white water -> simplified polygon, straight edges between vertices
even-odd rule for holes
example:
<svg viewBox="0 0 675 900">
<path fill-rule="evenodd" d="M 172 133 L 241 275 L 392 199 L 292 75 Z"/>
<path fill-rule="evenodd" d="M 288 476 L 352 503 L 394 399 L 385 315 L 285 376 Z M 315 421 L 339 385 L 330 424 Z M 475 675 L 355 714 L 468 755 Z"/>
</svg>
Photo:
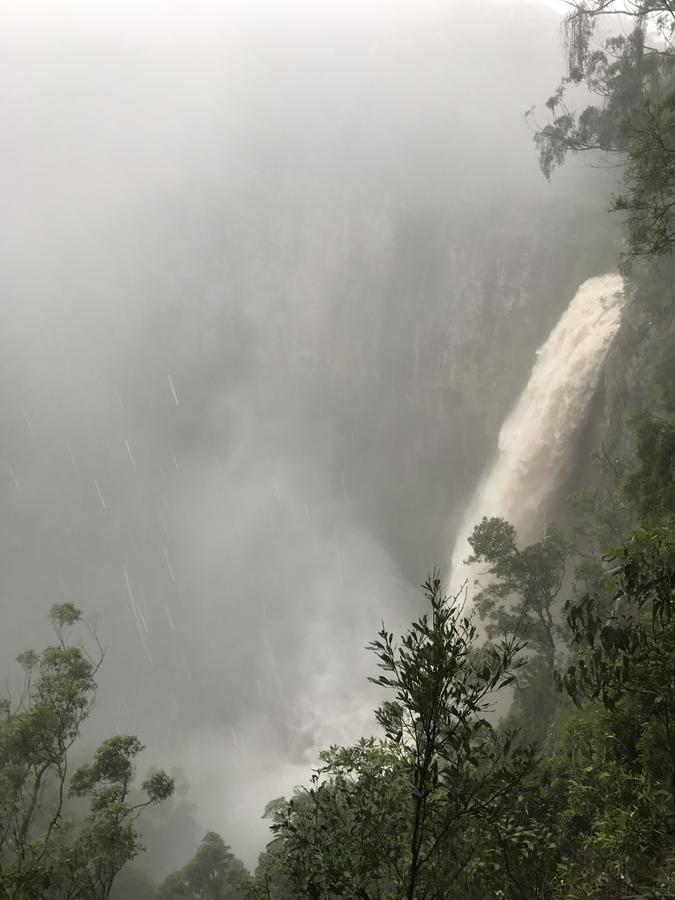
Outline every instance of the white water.
<svg viewBox="0 0 675 900">
<path fill-rule="evenodd" d="M 607 274 L 584 282 L 546 341 L 539 350 L 528 382 L 515 406 L 504 422 L 499 435 L 497 457 L 476 491 L 468 507 L 453 551 L 449 592 L 455 593 L 470 575 L 470 570 L 463 562 L 470 552 L 468 538 L 474 526 L 485 516 L 500 516 L 511 522 L 519 532 L 533 532 L 541 523 L 546 511 L 546 502 L 559 485 L 580 427 L 584 422 L 608 351 L 620 324 L 623 301 L 623 281 L 617 274 Z"/>
</svg>

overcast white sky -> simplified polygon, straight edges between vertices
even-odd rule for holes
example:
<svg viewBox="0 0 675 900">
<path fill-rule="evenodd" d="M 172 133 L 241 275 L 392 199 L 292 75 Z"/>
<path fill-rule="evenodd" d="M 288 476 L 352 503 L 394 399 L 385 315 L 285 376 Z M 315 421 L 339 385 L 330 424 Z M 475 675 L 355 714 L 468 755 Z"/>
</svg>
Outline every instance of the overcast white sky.
<svg viewBox="0 0 675 900">
<path fill-rule="evenodd" d="M 356 20 L 380 19 L 384 27 L 391 21 L 409 17 L 418 20 L 423 16 L 445 11 L 452 5 L 466 7 L 466 0 L 425 0 L 413 4 L 406 0 L 316 0 L 200 0 L 194 2 L 179 0 L 105 0 L 92 4 L 86 0 L 61 0 L 55 3 L 44 0 L 24 0 L 19 4 L 5 4 L 0 13 L 0 22 L 16 31 L 30 29 L 31 40 L 53 41 L 57 32 L 106 33 L 112 26 L 117 36 L 124 34 L 131 41 L 148 41 L 150 28 L 158 36 L 173 33 L 179 28 L 181 40 L 188 34 L 202 33 L 205 25 L 216 21 L 236 27 L 242 23 L 254 23 L 265 28 L 279 27 L 286 21 L 305 19 L 309 28 Z M 496 0 L 501 4 L 515 8 L 541 4 L 565 12 L 565 0 Z M 477 12 L 491 5 L 483 0 L 472 0 L 471 5 Z"/>
</svg>

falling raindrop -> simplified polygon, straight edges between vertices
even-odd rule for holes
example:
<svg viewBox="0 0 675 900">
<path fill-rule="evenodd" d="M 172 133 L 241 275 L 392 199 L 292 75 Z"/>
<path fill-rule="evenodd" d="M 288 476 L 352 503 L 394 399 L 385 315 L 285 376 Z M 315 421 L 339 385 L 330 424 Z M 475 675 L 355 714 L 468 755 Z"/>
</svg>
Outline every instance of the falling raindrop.
<svg viewBox="0 0 675 900">
<path fill-rule="evenodd" d="M 138 610 L 139 615 L 144 628 L 146 633 L 149 633 L 149 629 L 145 618 L 143 613 L 142 608 L 139 607 Z"/>
<path fill-rule="evenodd" d="M 167 567 L 171 580 L 175 582 L 175 576 L 171 564 L 166 546 L 162 547 Z"/>
<path fill-rule="evenodd" d="M 131 461 L 135 469 L 137 468 L 136 459 L 135 461 L 134 455 L 131 448 L 129 440 L 125 440 L 125 446 Z"/>
<path fill-rule="evenodd" d="M 121 394 L 119 390 L 120 389 L 114 388 L 114 392 L 122 410 L 125 410 L 125 405 Z"/>
<path fill-rule="evenodd" d="M 100 501 L 103 509 L 107 509 L 99 484 L 98 480 L 94 479 L 94 484 Z"/>
<path fill-rule="evenodd" d="M 164 517 L 161 510 L 157 510 L 157 516 L 159 521 L 160 527 L 164 534 L 168 540 L 170 536 L 169 533 L 168 526 Z"/>
<path fill-rule="evenodd" d="M 24 419 L 30 434 L 32 438 L 35 436 L 34 431 L 32 425 L 24 408 L 21 408 L 22 415 Z"/>
<path fill-rule="evenodd" d="M 171 375 L 167 373 L 168 380 L 171 390 L 176 406 L 180 406 L 179 401 L 175 388 Z"/>
<path fill-rule="evenodd" d="M 12 466 L 8 464 L 9 472 L 16 489 L 20 493 L 21 491 L 21 487 L 16 477 Z"/>
<path fill-rule="evenodd" d="M 141 644 L 151 667 L 154 668 L 154 664 L 151 656 L 149 650 L 141 622 L 142 616 L 137 607 L 132 589 L 128 572 L 126 565 L 122 565 L 122 570 L 130 602 L 137 628 Z M 147 632 L 147 626 L 143 619 L 143 624 Z"/>
</svg>

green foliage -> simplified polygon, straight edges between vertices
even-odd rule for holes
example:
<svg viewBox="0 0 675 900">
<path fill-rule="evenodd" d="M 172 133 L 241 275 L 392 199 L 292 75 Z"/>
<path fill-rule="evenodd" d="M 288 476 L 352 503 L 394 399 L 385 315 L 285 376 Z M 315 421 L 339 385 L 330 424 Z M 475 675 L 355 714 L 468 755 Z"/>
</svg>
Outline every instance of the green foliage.
<svg viewBox="0 0 675 900">
<path fill-rule="evenodd" d="M 675 526 L 669 521 L 649 531 L 640 528 L 615 557 L 616 571 L 605 595 L 591 594 L 568 602 L 567 616 L 576 653 L 563 678 L 564 687 L 576 702 L 583 696 L 599 697 L 606 708 L 612 709 L 626 695 L 632 696 L 636 714 L 641 720 L 641 733 L 660 746 L 663 752 L 663 768 L 675 797 L 675 731 L 672 726 L 675 713 L 675 621 L 672 614 L 675 601 Z"/>
<path fill-rule="evenodd" d="M 658 321 L 658 332 L 660 351 L 660 356 L 657 360 L 655 368 L 655 380 L 659 390 L 662 409 L 668 415 L 675 415 L 675 323 L 666 311 L 663 317 L 667 322 Z M 665 302 L 669 311 L 672 304 L 674 293 L 671 281 Z"/>
<path fill-rule="evenodd" d="M 51 607 L 49 615 L 52 622 L 58 633 L 61 634 L 64 628 L 72 626 L 77 622 L 81 620 L 81 611 L 71 603 L 55 604 Z"/>
<path fill-rule="evenodd" d="M 625 162 L 622 191 L 612 200 L 612 209 L 626 213 L 630 248 L 622 260 L 626 268 L 638 257 L 651 257 L 671 250 L 675 237 L 675 57 L 672 42 L 675 14 L 669 0 L 571 0 L 565 26 L 568 72 L 547 104 L 552 119 L 534 133 L 542 169 L 548 178 L 555 167 L 563 162 L 567 154 L 593 150 L 617 154 Z M 600 99 L 577 115 L 567 104 L 569 89 L 582 84 Z M 614 19 L 614 32 L 607 26 Z"/>
<path fill-rule="evenodd" d="M 139 788 L 132 788 L 128 799 L 133 806 L 142 800 L 144 796 L 156 796 L 162 789 L 162 782 L 169 777 L 174 787 L 171 797 L 158 803 L 154 803 L 142 810 L 137 826 L 142 833 L 144 851 L 133 864 L 139 874 L 155 880 L 164 878 L 168 872 L 177 867 L 176 860 L 185 861 L 185 847 L 198 846 L 204 831 L 195 821 L 196 807 L 190 800 L 190 787 L 181 768 L 172 768 L 169 776 L 151 767 Z M 116 880 L 111 897 L 115 900 L 126 900 L 121 875 L 129 875 L 129 867 L 125 867 Z M 153 897 L 156 885 L 152 886 Z"/>
<path fill-rule="evenodd" d="M 484 715 L 493 707 L 493 693 L 511 684 L 522 663 L 520 656 L 523 646 L 517 630 L 497 643 L 475 650 L 476 627 L 463 613 L 461 605 L 442 595 L 436 574 L 423 585 L 431 608 L 431 618 L 425 615 L 415 621 L 398 646 L 384 627 L 370 647 L 379 659 L 378 665 L 386 674 L 370 680 L 393 691 L 395 699 L 382 705 L 375 714 L 389 741 L 399 749 L 410 777 L 413 797 L 409 828 L 409 864 L 405 885 L 407 898 L 430 889 L 420 886 L 454 880 L 466 868 L 472 853 L 462 834 L 462 822 L 471 822 L 475 828 L 486 814 L 491 817 L 518 780 L 523 757 L 512 752 L 512 735 L 499 736 Z M 442 840 L 453 828 L 456 840 Z"/>
<path fill-rule="evenodd" d="M 532 599 L 519 611 L 520 620 L 493 618 L 496 639 L 501 622 L 511 629 L 497 644 L 475 649 L 476 628 L 457 602 L 442 597 L 436 575 L 424 585 L 432 612 L 416 620 L 397 643 L 385 627 L 371 645 L 383 674 L 371 680 L 392 694 L 375 712 L 385 737 L 363 739 L 353 747 L 330 747 L 307 788 L 299 788 L 288 802 L 279 798 L 267 807 L 275 836 L 246 887 L 246 897 L 257 900 L 335 900 L 399 900 L 404 897 L 443 900 L 615 900 L 632 897 L 671 898 L 675 895 L 675 634 L 672 607 L 675 596 L 675 525 L 669 522 L 636 531 L 607 562 L 601 590 L 570 598 L 565 606 L 572 655 L 562 682 L 578 704 L 557 732 L 556 744 L 537 754 L 529 747 L 514 748 L 513 735 L 493 726 L 486 717 L 495 694 L 515 676 L 524 650 L 517 628 L 534 602 L 556 602 L 567 543 L 553 528 L 540 544 L 519 551 L 514 529 L 501 519 L 484 520 L 474 532 L 476 556 L 491 563 L 492 578 L 503 581 L 502 591 L 489 595 L 497 601 L 522 603 L 524 593 Z M 542 716 L 551 700 L 549 663 L 536 646 L 527 661 Z"/>
<path fill-rule="evenodd" d="M 168 876 L 157 891 L 157 900 L 243 900 L 243 885 L 246 879 L 247 873 L 242 863 L 232 853 L 221 837 L 216 832 L 207 831 L 193 859 L 180 870 Z"/>
<path fill-rule="evenodd" d="M 514 702 L 510 718 L 511 722 L 525 727 L 530 738 L 542 743 L 546 738 L 551 719 L 556 715 L 558 707 L 553 680 L 557 644 L 561 631 L 556 615 L 565 573 L 566 562 L 571 550 L 570 542 L 556 525 L 548 526 L 541 541 L 522 548 L 518 547 L 516 529 L 503 518 L 484 518 L 475 527 L 469 539 L 473 552 L 466 563 L 486 566 L 487 584 L 475 595 L 474 604 L 483 622 L 488 636 L 521 634 L 526 638 L 530 663 L 517 680 Z"/>
<path fill-rule="evenodd" d="M 277 803 L 273 811 L 276 840 L 269 848 L 263 869 L 248 896 L 265 896 L 261 879 L 264 874 L 274 886 L 275 873 L 283 874 L 294 898 L 399 898 L 467 896 L 463 887 L 478 846 L 509 803 L 532 759 L 528 748 L 515 749 L 510 734 L 499 734 L 485 716 L 493 707 L 494 695 L 514 680 L 522 645 L 516 634 L 478 651 L 473 646 L 477 630 L 456 601 L 443 596 L 437 574 L 423 585 L 432 612 L 417 619 L 397 643 L 384 626 L 371 647 L 384 674 L 370 680 L 393 693 L 393 699 L 384 701 L 375 713 L 385 735 L 384 740 L 364 739 L 353 747 L 332 747 L 321 755 L 323 766 L 314 774 L 310 787 L 298 790 L 288 803 Z"/>
<path fill-rule="evenodd" d="M 406 825 L 410 787 L 399 756 L 385 743 L 368 739 L 351 748 L 333 747 L 321 755 L 324 765 L 313 778 L 311 788 L 296 793 L 289 804 L 286 816 L 277 827 L 277 833 L 284 838 L 284 848 L 304 862 L 304 878 L 300 884 L 295 881 L 293 869 L 289 870 L 291 884 L 306 891 L 306 897 L 336 894 L 351 897 L 375 897 L 390 889 L 394 883 L 401 892 L 405 883 L 405 862 L 407 858 Z M 289 826 L 292 836 L 287 845 Z"/>
<path fill-rule="evenodd" d="M 490 827 L 468 868 L 467 897 L 537 897 L 546 895 L 546 876 L 551 865 L 551 859 L 557 848 L 557 842 L 545 824 L 538 822 L 531 816 L 514 809 L 496 818 L 490 823 Z"/>
<path fill-rule="evenodd" d="M 173 794 L 175 785 L 173 778 L 163 771 L 159 771 L 154 773 L 142 783 L 142 789 L 147 795 L 149 799 L 153 804 L 161 802 L 167 799 Z"/>
<path fill-rule="evenodd" d="M 96 689 L 95 676 L 104 655 L 94 634 L 90 631 L 100 653 L 94 660 L 85 650 L 67 643 L 69 630 L 81 620 L 81 613 L 70 603 L 52 607 L 50 614 L 58 642 L 39 653 L 29 650 L 17 657 L 24 672 L 24 688 L 18 703 L 14 706 L 6 699 L 0 705 L 0 897 L 10 900 L 53 900 L 106 900 L 115 877 L 125 863 L 136 856 L 141 848 L 135 823 L 140 810 L 169 796 L 173 789 L 172 781 L 162 772 L 145 784 L 146 795 L 133 805 L 128 800 L 134 774 L 133 759 L 143 747 L 136 737 L 126 736 L 110 738 L 97 750 L 93 764 L 82 766 L 70 776 L 68 756 L 92 707 Z M 89 799 L 90 814 L 75 821 L 67 819 L 63 810 L 67 795 Z"/>
<path fill-rule="evenodd" d="M 610 711 L 599 700 L 588 701 L 568 718 L 555 754 L 543 763 L 542 772 L 546 782 L 541 795 L 547 799 L 549 821 L 554 821 L 558 849 L 548 876 L 551 896 L 557 898 L 596 898 L 640 896 L 643 889 L 648 896 L 662 896 L 646 892 L 653 873 L 673 842 L 668 821 L 673 819 L 670 793 L 643 763 L 639 753 L 640 724 L 630 697 L 626 697 Z"/>
<path fill-rule="evenodd" d="M 557 526 L 549 525 L 546 529 L 543 540 L 523 548 L 518 548 L 515 528 L 503 518 L 484 518 L 474 529 L 468 540 L 474 553 L 466 560 L 470 564 L 488 564 L 488 583 L 476 596 L 474 602 L 481 616 L 486 622 L 487 636 L 521 633 L 527 635 L 528 647 L 541 655 L 551 672 L 554 666 L 556 639 L 559 629 L 554 616 L 555 608 L 563 583 L 566 561 L 571 549 L 569 542 Z"/>
<path fill-rule="evenodd" d="M 281 837 L 275 837 L 267 846 L 265 851 L 260 854 L 255 874 L 244 880 L 244 893 L 247 900 L 292 900 L 297 896 L 291 884 L 299 878 L 292 861 L 292 850 Z M 288 817 L 291 806 L 283 796 L 271 801 L 266 805 L 262 818 L 272 820 L 271 830 L 275 833 Z"/>
<path fill-rule="evenodd" d="M 269 808 L 275 836 L 246 892 L 249 898 L 397 900 L 401 898 L 540 900 L 611 900 L 632 897 L 673 898 L 675 882 L 675 641 L 675 526 L 669 520 L 648 529 L 637 529 L 605 565 L 601 588 L 582 596 L 573 595 L 564 606 L 572 654 L 561 682 L 578 705 L 557 733 L 556 744 L 538 755 L 530 748 L 514 749 L 511 735 L 492 726 L 485 718 L 494 691 L 506 686 L 516 672 L 524 649 L 517 630 L 536 604 L 556 604 L 568 545 L 561 533 L 551 528 L 542 542 L 520 551 L 513 526 L 499 519 L 485 520 L 473 532 L 474 561 L 488 562 L 495 587 L 487 597 L 496 604 L 522 604 L 513 620 L 510 607 L 491 619 L 495 639 L 501 626 L 510 629 L 498 644 L 475 649 L 476 628 L 457 603 L 442 597 L 437 576 L 424 585 L 432 613 L 415 621 L 398 643 L 384 627 L 371 645 L 383 674 L 371 680 L 394 695 L 376 710 L 385 738 L 363 740 L 353 747 L 333 747 L 322 754 L 322 762 L 309 787 L 297 790 L 291 801 L 276 800 Z M 531 684 L 544 717 L 551 685 L 548 659 L 539 640 L 530 656 Z"/>
<path fill-rule="evenodd" d="M 666 516 L 675 515 L 675 415 L 660 417 L 641 411 L 633 416 L 632 422 L 637 444 L 637 457 L 633 466 L 626 476 L 624 487 L 626 494 L 636 506 L 640 520 L 646 524 L 657 522 Z"/>
<path fill-rule="evenodd" d="M 637 530 L 611 561 L 613 569 L 602 592 L 572 598 L 565 604 L 573 654 L 562 682 L 580 707 L 568 717 L 552 751 L 538 758 L 521 784 L 518 803 L 506 812 L 505 826 L 500 818 L 473 863 L 474 877 L 482 880 L 485 891 L 474 896 L 531 897 L 584 900 L 607 900 L 622 897 L 673 897 L 672 861 L 675 848 L 672 723 L 675 712 L 675 639 L 671 607 L 675 596 L 675 531 L 669 522 L 649 530 Z M 532 842 L 537 854 L 527 856 Z"/>
<path fill-rule="evenodd" d="M 573 536 L 574 554 L 578 560 L 574 573 L 576 585 L 588 591 L 601 589 L 606 577 L 605 556 L 609 548 L 619 546 L 630 532 L 634 521 L 634 508 L 623 490 L 628 462 L 616 451 L 611 453 L 603 444 L 601 450 L 592 455 L 595 479 L 592 486 L 573 495 L 569 501 L 573 519 L 572 532 Z"/>
</svg>

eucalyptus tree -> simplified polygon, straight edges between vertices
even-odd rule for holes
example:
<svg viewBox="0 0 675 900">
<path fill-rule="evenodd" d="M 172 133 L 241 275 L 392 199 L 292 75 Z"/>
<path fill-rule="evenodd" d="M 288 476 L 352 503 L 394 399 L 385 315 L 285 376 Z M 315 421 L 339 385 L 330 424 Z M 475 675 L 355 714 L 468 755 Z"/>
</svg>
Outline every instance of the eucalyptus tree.
<svg viewBox="0 0 675 900">
<path fill-rule="evenodd" d="M 52 606 L 50 614 L 57 642 L 39 653 L 29 649 L 17 658 L 24 671 L 23 687 L 15 703 L 5 697 L 0 705 L 0 898 L 18 900 L 107 900 L 118 871 L 142 850 L 136 822 L 141 810 L 172 795 L 174 781 L 159 770 L 142 783 L 140 796 L 131 799 L 135 772 L 134 759 L 144 747 L 136 737 L 120 735 L 105 740 L 96 752 L 92 763 L 84 765 L 71 773 L 73 748 L 93 707 L 96 689 L 95 678 L 105 654 L 92 629 L 88 629 L 95 646 L 93 654 L 70 642 L 70 632 L 77 623 L 83 623 L 80 611 L 71 603 Z M 89 813 L 80 816 L 66 815 L 66 803 L 70 797 L 89 801 Z"/>
<path fill-rule="evenodd" d="M 487 580 L 473 600 L 480 616 L 485 621 L 487 636 L 523 634 L 527 635 L 528 649 L 540 655 L 549 674 L 553 674 L 555 664 L 556 640 L 560 634 L 560 628 L 556 615 L 571 546 L 562 531 L 556 525 L 549 525 L 545 530 L 542 540 L 519 548 L 516 528 L 501 517 L 484 518 L 474 528 L 468 540 L 473 552 L 465 562 L 474 565 L 486 565 Z"/>
<path fill-rule="evenodd" d="M 569 153 L 597 151 L 610 157 L 609 164 L 623 166 L 621 190 L 612 198 L 611 209 L 626 213 L 629 245 L 621 261 L 626 269 L 637 259 L 670 252 L 675 241 L 675 47 L 675 8 L 669 0 L 569 0 L 564 26 L 567 62 L 565 75 L 546 104 L 550 115 L 549 122 L 536 126 L 535 137 L 542 169 L 547 178 Z M 580 84 L 596 98 L 578 114 L 569 98 Z"/>
<path fill-rule="evenodd" d="M 474 597 L 475 608 L 483 622 L 488 639 L 519 634 L 527 640 L 528 665 L 517 679 L 512 704 L 507 721 L 522 728 L 526 737 L 542 745 L 550 742 L 555 729 L 551 727 L 560 716 L 560 699 L 555 688 L 555 665 L 562 634 L 561 621 L 561 595 L 571 545 L 563 532 L 553 524 L 546 528 L 541 540 L 525 546 L 519 546 L 517 532 L 512 524 L 500 517 L 484 518 L 474 528 L 468 540 L 473 551 L 466 563 L 484 567 L 482 574 L 487 577 Z"/>
</svg>

